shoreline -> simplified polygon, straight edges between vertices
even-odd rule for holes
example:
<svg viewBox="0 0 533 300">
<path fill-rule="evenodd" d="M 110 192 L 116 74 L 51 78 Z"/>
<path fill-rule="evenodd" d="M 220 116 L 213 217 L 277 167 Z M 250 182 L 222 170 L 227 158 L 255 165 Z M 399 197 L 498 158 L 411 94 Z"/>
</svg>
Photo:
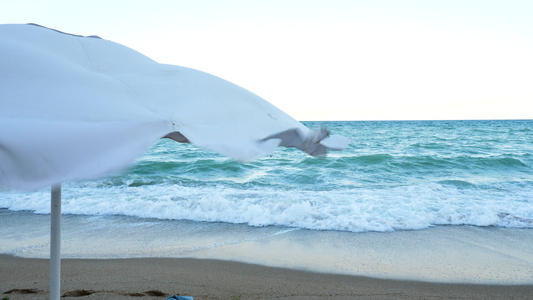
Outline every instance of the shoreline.
<svg viewBox="0 0 533 300">
<path fill-rule="evenodd" d="M 489 227 L 459 226 L 442 226 L 419 230 L 408 231 L 355 233 L 342 231 L 318 231 L 276 226 L 254 227 L 241 224 L 157 220 L 115 216 L 91 216 L 65 215 L 62 219 L 62 238 L 61 255 L 63 259 L 183 258 L 212 259 L 331 274 L 336 274 L 396 280 L 404 280 L 443 283 L 500 284 L 516 285 L 520 284 L 533 285 L 533 230 Z M 49 257 L 49 216 L 4 211 L 0 216 L 0 253 L 20 257 L 45 259 Z"/>
<path fill-rule="evenodd" d="M 78 297 L 85 292 L 83 299 L 129 299 L 134 296 L 144 300 L 155 299 L 163 299 L 171 295 L 193 296 L 195 300 L 202 299 L 347 299 L 406 299 L 421 298 L 426 299 L 439 298 L 486 299 L 533 299 L 533 285 L 502 285 L 443 283 L 369 278 L 370 277 L 322 273 L 220 260 L 184 258 L 125 258 L 123 259 L 62 259 L 62 294 L 65 298 Z M 22 299 L 48 299 L 49 259 L 23 258 L 0 254 L 0 293 L 11 300 Z M 20 294 L 25 290 L 37 293 Z M 13 289 L 12 293 L 4 294 Z"/>
</svg>

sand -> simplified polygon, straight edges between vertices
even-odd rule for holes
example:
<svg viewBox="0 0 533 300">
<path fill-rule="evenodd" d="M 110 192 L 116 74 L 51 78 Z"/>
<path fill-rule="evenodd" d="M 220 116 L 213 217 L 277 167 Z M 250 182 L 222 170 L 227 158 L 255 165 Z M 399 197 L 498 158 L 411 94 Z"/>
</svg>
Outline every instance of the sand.
<svg viewBox="0 0 533 300">
<path fill-rule="evenodd" d="M 533 299 L 533 230 L 462 226 L 445 226 L 421 230 L 384 233 L 299 230 L 273 226 L 257 228 L 238 224 L 185 222 L 131 219 L 118 217 L 90 217 L 65 215 L 63 219 L 62 266 L 62 292 L 66 299 L 163 299 L 174 294 L 192 296 L 196 299 L 441 299 Z M 49 217 L 27 213 L 4 213 L 0 222 L 0 252 L 8 255 L 0 255 L 0 298 L 19 299 L 49 299 Z"/>
<path fill-rule="evenodd" d="M 209 259 L 241 262 L 283 268 L 386 279 L 451 283 L 462 283 L 508 285 L 520 284 L 533 285 L 533 230 L 489 227 L 459 226 L 439 226 L 421 230 L 389 232 L 368 232 L 362 233 L 308 230 L 275 226 L 255 227 L 239 224 L 155 220 L 115 216 L 83 216 L 66 214 L 62 219 L 62 257 L 72 259 L 101 259 L 153 257 Z M 30 212 L 5 212 L 0 214 L 0 253 L 29 258 L 48 258 L 50 254 L 50 224 L 49 215 L 37 215 Z"/>
<path fill-rule="evenodd" d="M 170 295 L 181 295 L 192 296 L 196 299 L 396 299 L 533 299 L 533 285 L 494 285 L 450 284 L 409 281 L 376 279 L 365 277 L 311 272 L 218 260 L 179 258 L 133 258 L 131 259 L 63 259 L 62 264 L 62 293 L 65 299 L 164 299 Z M 48 299 L 49 286 L 49 261 L 45 259 L 31 259 L 0 255 L 0 292 L 2 297 L 9 297 L 9 300 L 24 299 Z"/>
</svg>

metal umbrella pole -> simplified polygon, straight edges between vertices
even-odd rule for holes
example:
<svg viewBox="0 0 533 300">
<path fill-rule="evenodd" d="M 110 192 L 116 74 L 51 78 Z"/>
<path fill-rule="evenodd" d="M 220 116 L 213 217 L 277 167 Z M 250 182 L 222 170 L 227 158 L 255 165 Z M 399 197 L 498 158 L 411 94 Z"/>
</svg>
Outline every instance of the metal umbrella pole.
<svg viewBox="0 0 533 300">
<path fill-rule="evenodd" d="M 50 248 L 50 300 L 60 300 L 60 288 L 61 254 L 61 184 L 52 185 L 51 192 L 51 225 Z"/>
</svg>

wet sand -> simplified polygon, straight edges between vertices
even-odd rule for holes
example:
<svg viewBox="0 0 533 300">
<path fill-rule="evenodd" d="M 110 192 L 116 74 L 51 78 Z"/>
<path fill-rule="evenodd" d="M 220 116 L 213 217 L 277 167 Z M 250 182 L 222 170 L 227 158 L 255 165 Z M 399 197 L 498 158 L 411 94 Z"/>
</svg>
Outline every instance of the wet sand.
<svg viewBox="0 0 533 300">
<path fill-rule="evenodd" d="M 62 293 L 65 299 L 71 298 L 82 299 L 162 299 L 175 294 L 192 296 L 197 299 L 440 299 L 533 299 L 533 285 L 485 285 L 430 283 L 426 282 L 376 279 L 365 277 L 312 272 L 227 261 L 203 259 L 175 258 L 133 258 L 131 259 L 66 259 L 62 261 Z M 24 299 L 48 299 L 49 283 L 49 261 L 45 259 L 31 259 L 0 255 L 0 292 L 2 297 L 9 297 L 9 300 Z"/>
<path fill-rule="evenodd" d="M 471 299 L 533 299 L 533 230 L 462 226 L 443 226 L 423 230 L 382 233 L 373 232 L 361 233 L 305 230 L 272 226 L 259 228 L 236 224 L 166 221 L 121 217 L 93 217 L 65 215 L 63 219 L 62 246 L 62 292 L 66 298 L 89 299 L 164 299 L 172 294 L 188 295 L 198 299 Z M 49 299 L 49 217 L 27 213 L 4 212 L 0 224 L 0 252 L 8 255 L 0 255 L 0 298 L 19 299 Z"/>
<path fill-rule="evenodd" d="M 533 285 L 533 230 L 490 227 L 456 226 L 442 226 L 421 230 L 389 232 L 372 232 L 358 233 L 338 231 L 318 231 L 275 226 L 255 227 L 239 224 L 155 220 L 113 216 L 91 216 L 63 215 L 61 257 L 72 259 L 179 258 L 208 259 L 226 261 L 237 261 L 245 263 L 298 270 L 386 279 L 448 283 L 496 284 L 513 285 L 520 284 Z M 0 253 L 28 258 L 48 258 L 50 254 L 49 216 L 22 212 L 4 212 L 0 218 Z"/>
</svg>

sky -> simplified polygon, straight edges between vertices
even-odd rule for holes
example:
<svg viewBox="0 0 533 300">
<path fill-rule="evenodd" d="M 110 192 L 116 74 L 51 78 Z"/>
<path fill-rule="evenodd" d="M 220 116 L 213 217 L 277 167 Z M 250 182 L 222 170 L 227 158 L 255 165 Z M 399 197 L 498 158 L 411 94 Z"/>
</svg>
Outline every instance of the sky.
<svg viewBox="0 0 533 300">
<path fill-rule="evenodd" d="M 417 0 L 280 0 L 259 1 L 253 0 L 170 0 L 166 1 L 52 0 L 0 0 L 0 24 L 19 23 L 35 23 L 73 34 L 96 35 L 132 48 L 160 63 L 179 65 L 207 72 L 232 82 L 260 96 L 299 120 L 441 120 L 470 119 L 533 119 L 533 1 L 529 0 Z"/>
</svg>

